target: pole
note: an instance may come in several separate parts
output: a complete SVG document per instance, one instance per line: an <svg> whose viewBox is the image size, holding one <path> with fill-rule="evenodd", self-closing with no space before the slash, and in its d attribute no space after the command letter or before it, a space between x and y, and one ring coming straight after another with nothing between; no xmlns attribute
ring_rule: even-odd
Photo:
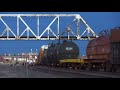
<svg viewBox="0 0 120 90"><path fill-rule="evenodd" d="M28 68L27 57L27 52L26 55L26 65L27 77L28 79Z"/></svg>
<svg viewBox="0 0 120 90"><path fill-rule="evenodd" d="M6 52L5 54L5 63L6 61Z"/></svg>

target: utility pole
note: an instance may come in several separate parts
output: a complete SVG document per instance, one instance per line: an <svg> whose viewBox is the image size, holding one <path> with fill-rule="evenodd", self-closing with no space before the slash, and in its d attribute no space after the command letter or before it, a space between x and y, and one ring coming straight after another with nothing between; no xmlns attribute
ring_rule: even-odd
<svg viewBox="0 0 120 90"><path fill-rule="evenodd" d="M6 52L5 54L5 63L6 61Z"/></svg>
<svg viewBox="0 0 120 90"><path fill-rule="evenodd" d="M26 65L27 77L28 79L28 65L27 61L28 57L27 59L27 52L26 55Z"/></svg>

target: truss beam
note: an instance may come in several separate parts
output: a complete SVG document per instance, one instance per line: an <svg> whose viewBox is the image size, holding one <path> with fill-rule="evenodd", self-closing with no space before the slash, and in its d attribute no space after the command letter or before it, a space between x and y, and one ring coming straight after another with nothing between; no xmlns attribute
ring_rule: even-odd
<svg viewBox="0 0 120 90"><path fill-rule="evenodd" d="M82 17L81 18L80 14L0 14L0 21L4 24L6 28L1 32L3 33L0 33L0 40L61 40L59 39L64 40L65 39L69 40L67 39L71 40L69 39L76 40L90 40L94 39L98 37L95 33ZM60 25L61 19L59 19L63 17L74 17L73 21L70 22L68 26L66 26L66 31L65 29L62 33L60 29L60 27L63 25ZM36 23L36 34L35 31L30 28L30 27L22 17L35 17L37 18ZM17 28L16 27L17 32L15 34L15 30L12 30L7 23L7 21L5 21L3 17L12 17L16 18L16 22ZM42 30L40 25L40 21L41 17L54 17L54 18L45 29L46 30ZM20 21L22 21L22 23L26 26L25 30L21 33L20 32L21 28L20 27ZM84 23L82 24L87 28L82 32L80 32L80 23ZM76 27L74 31L72 28L71 28L73 24L73 23L77 22L77 29ZM51 26L55 23L57 23L56 30L56 31L51 28ZM47 35L45 37L44 35L47 31ZM25 35L24 37L24 33L27 33L26 37ZM67 33L67 36L63 35L66 33ZM91 36L90 37L90 32L93 35ZM12 35L11 37L10 33L11 31ZM87 36L84 36L85 32ZM76 29L78 31L75 31ZM30 34L31 32L32 36ZM50 34L51 32L52 36ZM4 34L7 33L6 35ZM69 34L71 33L72 35ZM60 34L61 32L62 34ZM56 21L58 22L55 22ZM75 33L76 32L78 33Z"/></svg>

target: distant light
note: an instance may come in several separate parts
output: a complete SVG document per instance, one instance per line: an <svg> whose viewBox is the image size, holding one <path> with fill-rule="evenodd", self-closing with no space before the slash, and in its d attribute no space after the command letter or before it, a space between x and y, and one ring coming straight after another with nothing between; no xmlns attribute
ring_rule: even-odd
<svg viewBox="0 0 120 90"><path fill-rule="evenodd" d="M31 48L31 52L32 54L32 50Z"/></svg>
<svg viewBox="0 0 120 90"><path fill-rule="evenodd" d="M37 59L37 56L35 56L35 59Z"/></svg>
<svg viewBox="0 0 120 90"><path fill-rule="evenodd" d="M22 55L25 55L25 53L22 53Z"/></svg>
<svg viewBox="0 0 120 90"><path fill-rule="evenodd" d="M9 55L10 57L10 54Z"/></svg>
<svg viewBox="0 0 120 90"><path fill-rule="evenodd" d="M16 60L16 58L13 59Z"/></svg>
<svg viewBox="0 0 120 90"><path fill-rule="evenodd" d="M37 50L36 48L36 52L37 54Z"/></svg>

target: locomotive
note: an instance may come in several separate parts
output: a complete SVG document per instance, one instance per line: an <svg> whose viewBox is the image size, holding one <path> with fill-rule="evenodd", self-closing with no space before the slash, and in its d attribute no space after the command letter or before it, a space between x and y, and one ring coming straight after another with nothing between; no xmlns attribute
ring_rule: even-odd
<svg viewBox="0 0 120 90"><path fill-rule="evenodd" d="M38 56L38 60L39 64L44 65L51 65L55 66L59 65L65 67L72 65L76 63L76 61L78 61L77 63L80 63L80 60L78 59L79 55L79 48L74 42L66 40L65 39L62 43L58 42L59 43L53 43L53 42L50 44L45 46L45 45L41 47L40 52Z"/></svg>

